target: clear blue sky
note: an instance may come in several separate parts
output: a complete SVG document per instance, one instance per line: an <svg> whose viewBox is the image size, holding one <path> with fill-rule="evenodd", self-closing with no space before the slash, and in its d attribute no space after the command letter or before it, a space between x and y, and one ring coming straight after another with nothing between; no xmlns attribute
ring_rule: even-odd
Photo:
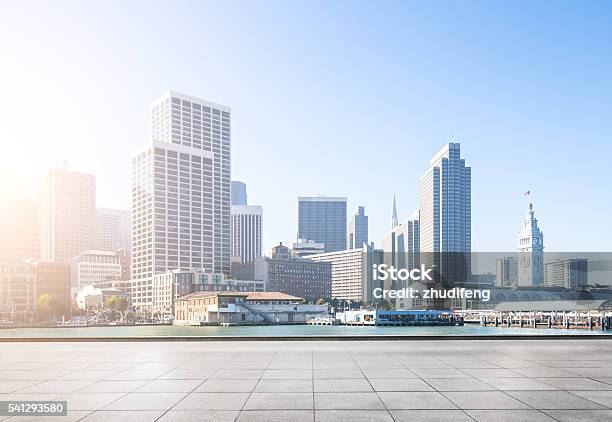
<svg viewBox="0 0 612 422"><path fill-rule="evenodd" d="M473 172L472 245L477 252L515 250L516 236L526 205L522 192L532 190L548 251L610 251L612 246L612 184L610 180L612 145L612 3L602 1L580 2L406 2L307 1L183 2L7 2L0 4L0 104L0 140L5 150L0 159L4 185L12 185L11 173L28 178L67 159L71 168L97 174L99 206L129 208L130 193L130 153L149 139L149 103L169 88L233 107L233 178L247 182L250 203L264 205L265 246L295 239L298 195L325 193L349 197L349 210L363 204L370 219L370 238L378 243L389 227L392 197L396 194L401 221L417 208L418 181L430 159L453 134Z"/></svg>

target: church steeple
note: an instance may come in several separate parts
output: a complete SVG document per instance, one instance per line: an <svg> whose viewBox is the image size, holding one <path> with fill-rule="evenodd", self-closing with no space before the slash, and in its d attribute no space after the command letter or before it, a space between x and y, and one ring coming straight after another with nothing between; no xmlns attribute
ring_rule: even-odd
<svg viewBox="0 0 612 422"><path fill-rule="evenodd" d="M392 210L391 225L391 229L393 229L398 226L398 219L397 214L396 199L394 194L393 201Z"/></svg>

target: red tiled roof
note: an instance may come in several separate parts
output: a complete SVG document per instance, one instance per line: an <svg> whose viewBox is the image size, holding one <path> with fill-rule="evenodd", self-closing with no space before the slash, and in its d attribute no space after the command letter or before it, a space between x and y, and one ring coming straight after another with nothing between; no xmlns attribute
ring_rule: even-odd
<svg viewBox="0 0 612 422"><path fill-rule="evenodd" d="M220 296L231 297L243 297L247 300L254 300L263 301L267 300L278 301L301 301L302 298L290 295L280 292L254 292L232 291L200 291L192 293L177 298L177 300L188 300L200 298Z"/></svg>

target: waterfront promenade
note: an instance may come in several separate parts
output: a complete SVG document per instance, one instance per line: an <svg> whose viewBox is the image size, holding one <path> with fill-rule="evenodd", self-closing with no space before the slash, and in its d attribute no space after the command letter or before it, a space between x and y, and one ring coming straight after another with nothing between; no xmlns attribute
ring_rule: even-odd
<svg viewBox="0 0 612 422"><path fill-rule="evenodd" d="M68 417L41 418L58 421L275 421L612 421L612 339L537 339L531 340L355 341L126 342L0 343L0 400L68 400ZM17 417L10 420L27 421L26 417Z"/></svg>

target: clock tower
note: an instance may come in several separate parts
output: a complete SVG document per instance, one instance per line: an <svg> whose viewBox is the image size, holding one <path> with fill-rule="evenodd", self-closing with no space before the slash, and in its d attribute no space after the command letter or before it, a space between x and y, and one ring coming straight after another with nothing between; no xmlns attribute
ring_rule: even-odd
<svg viewBox="0 0 612 422"><path fill-rule="evenodd" d="M543 239L543 234L538 225L538 220L534 217L533 204L530 202L522 224L522 227L518 235L518 286L537 286L541 284L544 278L543 263L543 252L544 248Z"/></svg>

